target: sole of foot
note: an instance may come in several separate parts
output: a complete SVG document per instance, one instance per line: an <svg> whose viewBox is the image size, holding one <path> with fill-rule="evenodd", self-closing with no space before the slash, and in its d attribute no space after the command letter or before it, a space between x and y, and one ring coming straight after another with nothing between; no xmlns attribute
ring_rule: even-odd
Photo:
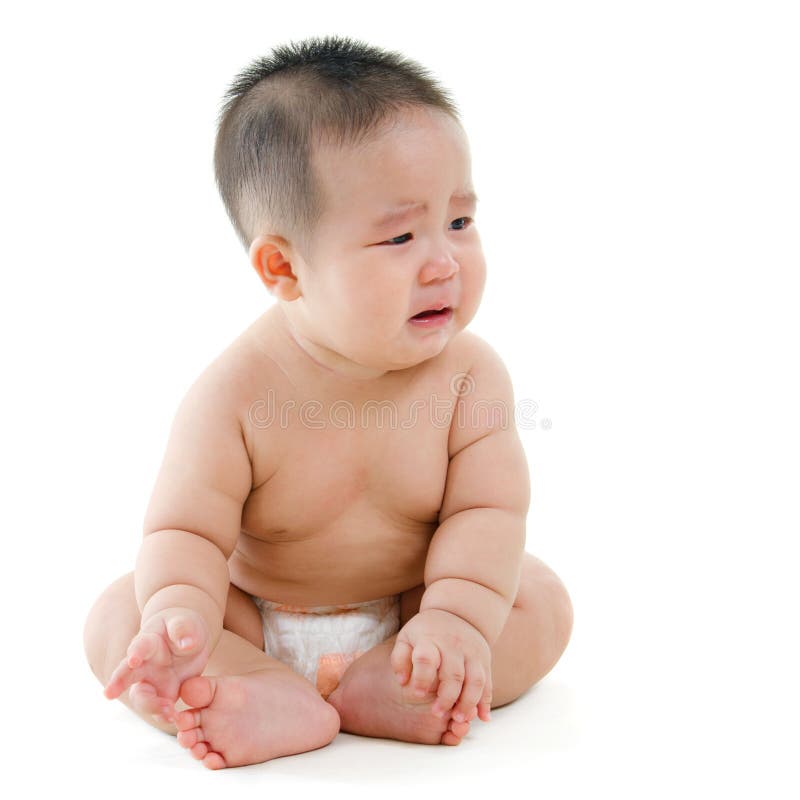
<svg viewBox="0 0 800 800"><path fill-rule="evenodd" d="M341 720L341 730L359 735L428 744L458 745L470 729L470 721L478 715L475 708L466 721L456 722L447 711L440 718L431 713L436 697L432 694L416 698L408 687L402 687L397 681L387 659L370 652L354 663L337 688L328 698L328 702L336 709Z"/></svg>
<svg viewBox="0 0 800 800"><path fill-rule="evenodd" d="M240 676L197 676L183 682L179 696L190 707L176 715L177 742L210 769L248 765L320 748L331 742L338 732L340 721L334 708L323 700L310 684L300 677L284 670L264 670Z"/></svg>

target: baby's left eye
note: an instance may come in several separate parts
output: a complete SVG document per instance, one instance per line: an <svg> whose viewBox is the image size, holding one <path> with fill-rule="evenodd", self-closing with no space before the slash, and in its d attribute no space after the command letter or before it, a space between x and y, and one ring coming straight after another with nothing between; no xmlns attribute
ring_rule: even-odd
<svg viewBox="0 0 800 800"><path fill-rule="evenodd" d="M471 224L473 220L469 217L461 217L454 220L452 224L463 223L462 227L456 227L455 230L463 230Z"/></svg>

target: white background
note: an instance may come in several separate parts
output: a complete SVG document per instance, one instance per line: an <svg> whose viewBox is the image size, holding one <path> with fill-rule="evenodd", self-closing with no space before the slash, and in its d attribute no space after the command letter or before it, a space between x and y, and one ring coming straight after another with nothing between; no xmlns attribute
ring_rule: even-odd
<svg viewBox="0 0 800 800"><path fill-rule="evenodd" d="M16 794L72 788L86 797L236 792L401 796L427 785L448 796L529 789L537 797L738 796L797 797L797 691L798 388L798 226L800 206L799 28L790 2L533 2L524 13L513 3L262 3L28 3L2 15L2 267L4 580L3 585L3 782L20 781ZM522 431L534 484L526 547L554 567L570 590L575 608L574 638L562 661L539 686L474 729L458 749L341 736L325 750L224 773L210 774L175 743L106 699L83 659L82 628L88 608L105 585L133 567L143 515L176 405L199 371L270 303L234 236L213 183L212 149L218 103L231 78L252 59L289 40L325 34L350 35L420 60L455 94L471 141L480 230L490 270L483 305L471 327L500 351L513 377L517 399L536 402L537 428Z"/></svg>

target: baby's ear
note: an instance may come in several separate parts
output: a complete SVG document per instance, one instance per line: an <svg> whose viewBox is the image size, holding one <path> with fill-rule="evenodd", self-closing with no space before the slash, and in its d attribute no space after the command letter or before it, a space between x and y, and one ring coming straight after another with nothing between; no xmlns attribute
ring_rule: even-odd
<svg viewBox="0 0 800 800"><path fill-rule="evenodd" d="M291 249L287 241L279 236L269 235L261 235L251 242L249 253L251 264L267 288L276 298L287 301L295 300L300 294L297 278L291 267Z"/></svg>

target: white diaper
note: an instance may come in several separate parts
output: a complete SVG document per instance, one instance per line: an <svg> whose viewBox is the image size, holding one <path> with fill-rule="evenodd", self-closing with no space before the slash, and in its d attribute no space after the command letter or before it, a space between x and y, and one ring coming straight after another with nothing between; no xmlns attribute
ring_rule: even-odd
<svg viewBox="0 0 800 800"><path fill-rule="evenodd" d="M350 604L310 607L294 606L252 597L261 612L266 654L286 664L295 672L310 681L325 699L335 689L342 675L353 661L365 652L399 631L399 594L376 600Z"/></svg>

